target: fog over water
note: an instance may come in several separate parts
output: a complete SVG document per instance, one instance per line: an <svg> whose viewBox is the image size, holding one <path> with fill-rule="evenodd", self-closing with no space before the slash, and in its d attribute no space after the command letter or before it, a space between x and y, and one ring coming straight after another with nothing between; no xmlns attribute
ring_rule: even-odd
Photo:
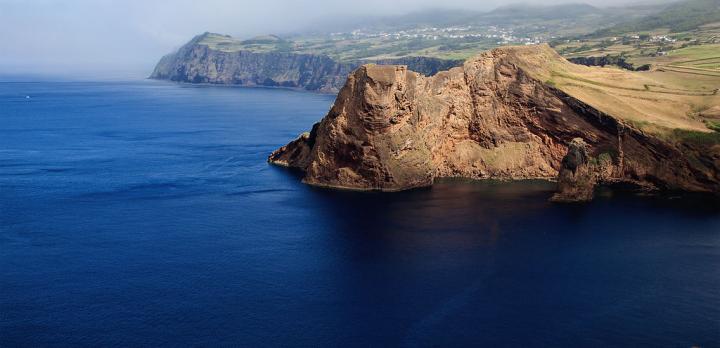
<svg viewBox="0 0 720 348"><path fill-rule="evenodd" d="M269 33L284 34L328 22L332 19L400 14L437 7L487 10L514 2L498 0L477 1L469 0L393 0L336 1L328 0L251 0L247 1L215 0L198 1L184 0L0 0L0 74L45 73L80 77L105 76L146 75L160 57L178 47L195 35L207 31L225 33L240 37L247 37ZM622 4L619 0L602 1L592 0L591 4L604 6ZM524 2L543 4L578 2L565 0L557 1L529 0Z"/></svg>

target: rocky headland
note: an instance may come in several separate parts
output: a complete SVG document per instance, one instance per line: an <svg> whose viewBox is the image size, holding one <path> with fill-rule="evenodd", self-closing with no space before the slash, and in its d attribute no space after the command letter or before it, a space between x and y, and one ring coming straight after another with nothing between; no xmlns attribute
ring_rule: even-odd
<svg viewBox="0 0 720 348"><path fill-rule="evenodd" d="M335 93L344 85L349 73L360 66L369 63L406 65L423 75L433 75L438 72L462 64L462 60L449 60L427 57L406 57L387 59L338 61L324 55L278 50L255 50L240 48L236 49L232 46L223 44L232 43L231 38L217 34L205 33L194 38L177 51L161 58L149 78L153 79L192 83L298 88L316 92ZM218 38L228 40L216 43Z"/></svg>
<svg viewBox="0 0 720 348"><path fill-rule="evenodd" d="M596 79L602 68L577 66L567 61L546 45L494 49L468 60L463 65L428 77L401 66L364 65L351 73L329 113L307 133L272 153L268 162L304 171L304 183L318 186L359 190L395 191L431 185L435 179L446 177L511 180L526 179L558 180L557 201L582 201L592 199L594 188L602 184L622 184L650 190L676 190L720 193L720 140L716 133L702 125L702 120L684 119L685 107L673 100L681 111L662 120L643 123L635 119L642 109L626 105L631 82L648 77L637 75L611 75L612 79L626 78L630 81L615 90L602 91ZM717 92L701 92L680 95L704 103L717 104ZM663 124L672 122L684 125L678 129ZM612 74L639 74L613 69Z"/></svg>

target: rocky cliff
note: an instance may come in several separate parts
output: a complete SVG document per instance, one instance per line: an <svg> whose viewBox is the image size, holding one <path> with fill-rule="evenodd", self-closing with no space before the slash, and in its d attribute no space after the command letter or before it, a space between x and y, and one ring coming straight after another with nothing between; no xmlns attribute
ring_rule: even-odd
<svg viewBox="0 0 720 348"><path fill-rule="evenodd" d="M203 83L250 86L267 86L300 88L312 91L335 93L343 86L349 73L361 65L372 62L368 60L339 62L323 55L277 51L254 51L245 49L231 50L218 49L206 43L209 36L219 36L216 34L205 33L196 37L176 52L162 57L149 78L192 83ZM377 64L405 64L419 72L428 75L459 65L462 61L420 57L406 57L373 61Z"/></svg>
<svg viewBox="0 0 720 348"><path fill-rule="evenodd" d="M646 71L650 70L651 66L650 64L641 65L637 67L633 64L626 61L625 58L618 56L607 55L605 56L601 56L579 57L568 58L569 61L573 63L578 64L589 66L598 66L603 67L607 65L613 65L625 69L632 71Z"/></svg>
<svg viewBox="0 0 720 348"><path fill-rule="evenodd" d="M443 59L428 57L420 57L412 56L410 57L394 58L370 60L359 60L352 63L358 67L365 64L388 65L405 65L411 70L427 76L432 76L441 71L449 70L449 69L460 66L464 63L464 60L457 60Z"/></svg>
<svg viewBox="0 0 720 348"><path fill-rule="evenodd" d="M427 77L409 70L404 66L365 65L351 74L329 113L307 133L271 154L269 162L305 171L304 182L312 185L350 189L392 191L431 185L437 177L462 177L478 179L559 179L559 191L554 199L562 201L591 199L594 185L606 183L627 183L642 187L720 193L720 145L713 142L676 141L649 134L618 117L606 113L556 87L554 83L541 79L551 75L547 66L570 64L547 46L498 48L469 60L462 66Z"/></svg>

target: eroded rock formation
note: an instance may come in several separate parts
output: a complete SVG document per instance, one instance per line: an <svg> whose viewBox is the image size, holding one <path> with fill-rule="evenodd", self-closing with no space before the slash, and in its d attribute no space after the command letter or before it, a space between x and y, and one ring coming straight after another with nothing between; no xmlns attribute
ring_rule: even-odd
<svg viewBox="0 0 720 348"><path fill-rule="evenodd" d="M587 201L592 199L594 195L594 189L598 179L598 171L595 167L588 152L588 145L580 138L575 138L570 142L567 153L563 159L558 179L558 191L553 197L553 201Z"/></svg>
<svg viewBox="0 0 720 348"><path fill-rule="evenodd" d="M533 77L522 67L530 58L533 64L543 65L543 60L563 60L547 46L537 46L530 48L503 48L484 53L460 66L428 78L400 66L365 65L351 74L326 117L298 139L272 153L268 159L271 163L300 169L305 172L304 182L314 185L349 189L392 191L430 185L438 177L462 177L478 179L560 179L557 200L591 200L595 183L628 182L647 187L712 192L720 192L720 152L717 146L677 144L648 135Z"/></svg>

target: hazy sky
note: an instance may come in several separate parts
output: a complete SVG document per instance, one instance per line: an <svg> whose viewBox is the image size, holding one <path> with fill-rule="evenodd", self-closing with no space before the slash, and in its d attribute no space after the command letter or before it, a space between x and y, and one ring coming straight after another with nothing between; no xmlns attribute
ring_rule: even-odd
<svg viewBox="0 0 720 348"><path fill-rule="evenodd" d="M243 1L221 0L0 0L0 73L21 73L27 71L74 74L80 72L88 74L99 72L130 71L147 74L161 56L178 47L195 35L207 31L231 34L238 37L247 37L268 33L282 33L303 28L330 16L381 15L397 14L432 7L468 8L486 10L510 2L506 0L376 0L351 1L345 0L247 0ZM529 0L536 3L549 3L541 0ZM572 1L554 0L558 2L580 2Z"/></svg>

